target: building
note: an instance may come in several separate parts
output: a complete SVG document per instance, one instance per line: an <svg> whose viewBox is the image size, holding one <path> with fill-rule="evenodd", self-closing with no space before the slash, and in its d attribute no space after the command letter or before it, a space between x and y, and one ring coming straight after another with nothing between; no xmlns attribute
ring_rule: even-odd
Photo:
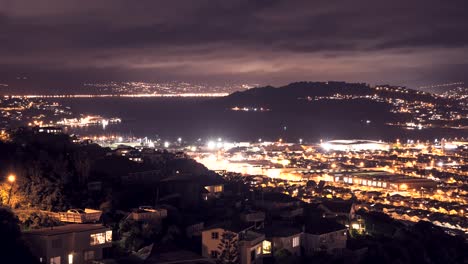
<svg viewBox="0 0 468 264"><path fill-rule="evenodd" d="M321 143L322 148L327 151L362 151L366 150L375 151L388 151L391 146L387 143L378 141L364 140L334 140Z"/></svg>
<svg viewBox="0 0 468 264"><path fill-rule="evenodd" d="M330 254L338 254L342 252L346 247L347 239L347 230L346 226L340 224L330 220L322 219L324 220L315 221L306 225L303 235L303 244L304 251L306 255L313 255L319 252L326 252Z"/></svg>
<svg viewBox="0 0 468 264"><path fill-rule="evenodd" d="M202 232L202 256L209 258L216 259L222 254L220 247L223 234L232 234L237 243L238 253L238 259L240 264L256 264L263 263L263 258L262 247L265 235L252 231L253 227L254 226L238 225L231 223L222 223L209 227Z"/></svg>
<svg viewBox="0 0 468 264"><path fill-rule="evenodd" d="M147 184L159 182L163 177L163 175L160 170L151 170L147 171L144 171L128 173L127 175L121 176L122 183L127 184Z"/></svg>
<svg viewBox="0 0 468 264"><path fill-rule="evenodd" d="M361 171L363 172L341 173L336 173L331 176L333 182L341 183L351 185L368 186L366 187L379 188L397 191L406 191L412 189L418 190L422 188L427 189L431 189L437 187L437 183L434 181L429 179L410 177L411 176L400 175L379 171Z"/></svg>
<svg viewBox="0 0 468 264"><path fill-rule="evenodd" d="M200 176L198 175L184 174L180 173L166 178L160 181L161 200L165 199L168 197L172 199L177 199L176 203L182 208L191 208L199 206L203 202L218 197L223 193L224 187L224 180L218 175L204 175Z"/></svg>
<svg viewBox="0 0 468 264"><path fill-rule="evenodd" d="M322 210L324 213L323 217L330 218L341 218L346 220L346 222L352 219L354 219L356 210L356 208L353 202L349 201L333 200L323 200L318 206L318 208Z"/></svg>
<svg viewBox="0 0 468 264"><path fill-rule="evenodd" d="M36 129L39 133L56 134L61 134L63 133L62 128L58 127L40 127Z"/></svg>
<svg viewBox="0 0 468 264"><path fill-rule="evenodd" d="M163 208L153 208L149 206L143 206L141 207L133 210L128 217L136 221L140 221L154 223L160 223L163 219L167 217L167 210Z"/></svg>
<svg viewBox="0 0 468 264"><path fill-rule="evenodd" d="M295 256L301 256L301 242L303 234L301 229L286 225L275 224L265 228L263 231L266 237L262 244L263 253L265 257L270 256L274 256L275 252L285 249Z"/></svg>
<svg viewBox="0 0 468 264"><path fill-rule="evenodd" d="M262 193L260 197L258 197L255 201L255 205L259 207L269 211L280 210L288 208L293 208L298 207L301 205L301 201L286 194L277 192L265 192L267 193Z"/></svg>
<svg viewBox="0 0 468 264"><path fill-rule="evenodd" d="M243 222L251 224L257 229L263 227L264 225L265 217L266 217L265 213L261 211L247 210L240 214L240 218Z"/></svg>
<svg viewBox="0 0 468 264"><path fill-rule="evenodd" d="M24 232L24 237L30 247L33 254L38 258L41 263L60 264L72 264L89 263L95 260L99 260L103 258L103 249L111 247L112 241L112 230L99 224L69 224L67 225L40 229Z"/></svg>
<svg viewBox="0 0 468 264"><path fill-rule="evenodd" d="M208 183L211 185L208 185L204 186L204 190L202 190L202 196L203 200L208 200L214 198L219 198L219 197L224 191L224 185L220 183Z"/></svg>

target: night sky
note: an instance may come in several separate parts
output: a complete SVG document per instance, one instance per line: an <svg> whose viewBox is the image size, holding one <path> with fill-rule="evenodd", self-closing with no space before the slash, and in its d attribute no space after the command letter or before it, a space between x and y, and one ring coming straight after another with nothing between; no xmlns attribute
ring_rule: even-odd
<svg viewBox="0 0 468 264"><path fill-rule="evenodd" d="M144 1L98 0L94 1L42 0L0 0L0 83L6 83L13 87L36 89L64 87L66 89L87 81L129 80L138 81L177 80L221 83L227 81L278 85L301 80L315 81L338 80L407 85L413 88L424 85L468 80L468 0L448 0L337 1L325 0L285 1L188 0ZM28 79L17 80L20 76Z"/></svg>

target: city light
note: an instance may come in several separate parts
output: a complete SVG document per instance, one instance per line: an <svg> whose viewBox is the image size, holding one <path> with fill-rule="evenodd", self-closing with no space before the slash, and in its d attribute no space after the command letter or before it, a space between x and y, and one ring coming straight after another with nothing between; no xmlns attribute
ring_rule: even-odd
<svg viewBox="0 0 468 264"><path fill-rule="evenodd" d="M7 178L7 179L10 183L14 183L16 180L16 176L12 174L10 174Z"/></svg>
<svg viewBox="0 0 468 264"><path fill-rule="evenodd" d="M216 145L217 144L213 141L209 141L207 144L208 149L212 150L215 149Z"/></svg>

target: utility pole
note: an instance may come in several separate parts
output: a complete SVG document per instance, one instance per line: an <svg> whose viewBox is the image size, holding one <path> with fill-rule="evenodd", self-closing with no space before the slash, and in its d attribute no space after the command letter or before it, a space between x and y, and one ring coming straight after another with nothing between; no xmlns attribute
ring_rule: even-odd
<svg viewBox="0 0 468 264"><path fill-rule="evenodd" d="M12 190L14 182L15 182L16 178L16 176L12 174L7 177L9 178L7 178L10 183L10 186L8 198L7 202L8 206L12 207L11 206L10 203Z"/></svg>

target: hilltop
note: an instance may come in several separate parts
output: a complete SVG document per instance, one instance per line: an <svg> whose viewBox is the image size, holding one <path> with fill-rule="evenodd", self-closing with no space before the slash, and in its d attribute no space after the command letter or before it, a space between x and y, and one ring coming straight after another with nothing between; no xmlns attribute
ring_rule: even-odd
<svg viewBox="0 0 468 264"><path fill-rule="evenodd" d="M382 137L394 138L402 136L406 136L407 130L421 130L430 131L435 129L454 130L448 132L447 136L456 129L459 131L468 125L467 111L455 100L426 92L397 86L385 85L380 85L373 87L364 83L331 82L298 82L279 87L265 86L234 93L224 98L215 99L213 103L218 109L223 108L238 113L237 117L232 115L233 120L245 119L252 116L247 126L254 128L258 126L271 127L271 129L296 130L299 136L301 130L315 133L323 131L322 135L335 137L350 136L361 137L378 135ZM338 131L347 131L344 134Z"/></svg>

